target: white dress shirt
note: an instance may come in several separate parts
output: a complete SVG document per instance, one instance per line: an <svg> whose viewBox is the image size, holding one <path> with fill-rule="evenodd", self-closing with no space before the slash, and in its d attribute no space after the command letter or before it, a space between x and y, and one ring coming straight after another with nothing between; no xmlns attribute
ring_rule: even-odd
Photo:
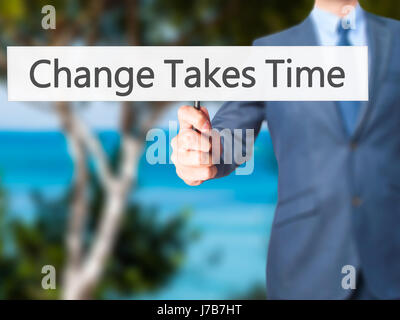
<svg viewBox="0 0 400 320"><path fill-rule="evenodd" d="M337 31L338 27L341 22L341 18L334 14L317 7L314 7L311 13L311 16L314 24L317 37L320 45L327 46L336 46L339 40L339 35ZM362 46L367 45L367 39L366 26L364 12L358 3L353 12L349 13L344 19L350 21L349 42L355 46Z"/></svg>

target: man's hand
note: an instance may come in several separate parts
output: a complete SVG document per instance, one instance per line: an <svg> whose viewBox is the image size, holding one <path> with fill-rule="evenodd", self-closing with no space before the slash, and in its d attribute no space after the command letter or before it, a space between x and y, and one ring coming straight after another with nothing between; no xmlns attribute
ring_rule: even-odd
<svg viewBox="0 0 400 320"><path fill-rule="evenodd" d="M215 132L210 131L212 130L208 110L202 106L200 111L190 106L182 106L178 111L178 118L180 126L180 131L176 137L172 139L171 144L173 151L171 159L175 165L177 174L186 184L193 186L199 185L205 181L214 178L217 173L217 169L213 163L213 149L211 136L213 136L216 148L220 149L220 138L215 136Z"/></svg>

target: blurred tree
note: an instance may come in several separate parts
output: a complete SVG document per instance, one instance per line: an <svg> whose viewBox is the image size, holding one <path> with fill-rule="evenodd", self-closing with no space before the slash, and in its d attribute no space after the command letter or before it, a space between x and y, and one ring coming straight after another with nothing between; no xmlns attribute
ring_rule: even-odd
<svg viewBox="0 0 400 320"><path fill-rule="evenodd" d="M113 254L107 261L104 274L92 296L98 298L116 297L125 298L142 293L147 293L158 288L172 276L180 265L182 261L186 244L191 240L191 234L187 232L185 226L188 216L186 212L179 213L166 222L160 223L154 209L144 210L135 205L130 205L126 208L121 229L117 238ZM54 266L58 272L64 267L66 257L63 237L68 221L68 206L70 195L50 201L45 199L38 193L33 194L34 200L37 205L37 213L33 222L25 222L16 219L5 221L4 217L5 205L5 199L4 192L0 192L0 299L54 299L60 297L61 292L59 287L55 290L43 290L40 286L43 275L41 271L43 266L49 264ZM92 195L90 205L92 214L86 226L86 246L90 246L90 238L93 234L99 219L104 198L102 190L97 183L91 186ZM59 282L59 274L57 273L57 286ZM10 250L5 250L6 243Z"/></svg>
<svg viewBox="0 0 400 320"><path fill-rule="evenodd" d="M304 19L312 7L313 0L300 0L293 2L278 0L259 1L255 0L203 0L197 1L175 0L166 1L112 0L35 0L0 0L0 26L1 30L0 71L5 76L6 66L5 45L210 45L249 45L254 38L289 27ZM156 102L151 103L123 102L120 122L121 144L121 155L117 170L112 171L104 151L96 135L91 132L77 114L71 104L64 102L58 102L53 109L59 116L70 146L75 169L75 178L68 218L68 227L66 233L66 258L64 298L81 298L90 297L103 272L104 266L110 255L124 213L128 195L136 184L138 161L143 150L144 135L153 125L167 104ZM90 182L88 178L87 161L89 155L95 160L105 199L97 228L94 232L90 249L83 254L84 227L90 213L87 197ZM399 19L399 1L379 1L366 0L361 2L371 11ZM57 30L41 30L41 7L47 4L53 4L57 11Z"/></svg>

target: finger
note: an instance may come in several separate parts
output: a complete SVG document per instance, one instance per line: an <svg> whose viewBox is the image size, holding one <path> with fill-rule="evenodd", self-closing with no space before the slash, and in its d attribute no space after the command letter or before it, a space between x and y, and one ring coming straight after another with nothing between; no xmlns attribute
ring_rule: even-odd
<svg viewBox="0 0 400 320"><path fill-rule="evenodd" d="M203 183L203 181L198 180L194 181L188 180L183 180L187 185L192 186L197 186Z"/></svg>
<svg viewBox="0 0 400 320"><path fill-rule="evenodd" d="M217 155L217 154L220 155L222 146L221 145L221 136L220 132L216 129L213 129L208 132L203 134L209 137L209 141L211 144L211 151Z"/></svg>
<svg viewBox="0 0 400 320"><path fill-rule="evenodd" d="M192 150L177 149L175 148L171 155L171 161L175 166L179 166L183 165L185 166L189 166L193 168L200 167L207 167L212 166L212 154L209 152L194 151Z"/></svg>
<svg viewBox="0 0 400 320"><path fill-rule="evenodd" d="M184 129L179 132L177 137L176 146L178 149L187 150L192 150L196 151L209 152L211 149L211 144L209 136L205 136L198 132L191 129Z"/></svg>
<svg viewBox="0 0 400 320"><path fill-rule="evenodd" d="M178 117L180 128L184 128L189 129L193 127L200 131L207 131L211 129L211 125L208 116L200 110L198 110L190 106L182 106L178 111Z"/></svg>
<svg viewBox="0 0 400 320"><path fill-rule="evenodd" d="M176 169L177 174L182 180L190 182L203 181L207 180L212 179L216 176L217 172L217 168L215 167L216 166L195 168L186 166L177 166Z"/></svg>
<svg viewBox="0 0 400 320"><path fill-rule="evenodd" d="M178 149L176 153L176 159L177 163L182 165L194 167L204 167L211 166L212 164L212 154L209 152L205 152L189 150L183 150Z"/></svg>

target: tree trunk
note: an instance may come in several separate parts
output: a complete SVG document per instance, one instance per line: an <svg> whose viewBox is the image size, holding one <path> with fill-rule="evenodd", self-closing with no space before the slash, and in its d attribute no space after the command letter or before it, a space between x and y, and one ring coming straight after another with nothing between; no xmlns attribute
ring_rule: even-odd
<svg viewBox="0 0 400 320"><path fill-rule="evenodd" d="M63 299L87 299L92 297L93 290L101 277L110 254L119 229L120 223L132 185L136 183L138 163L143 149L143 142L140 137L135 137L130 134L133 116L131 106L125 106L122 113L122 155L119 175L113 176L110 172L105 154L99 141L85 126L81 120L75 115L69 105L64 102L59 102L56 107L64 129L74 163L75 173L74 189L69 222L66 238L67 254L67 261L64 274L64 282ZM87 254L83 257L82 246L82 241L85 231L84 227L88 212L88 199L86 194L88 185L87 162L87 148L97 165L106 197L104 206L94 240Z"/></svg>
<svg viewBox="0 0 400 320"><path fill-rule="evenodd" d="M137 168L143 146L143 142L137 139L127 136L123 138L123 144L122 149L124 154L121 166L122 170L119 178L115 180L107 191L106 198L98 229L92 245L86 257L73 276L65 284L63 295L63 299L88 299L92 298L93 291L101 277L111 252L117 235L119 230L120 224L127 200L133 184L137 182Z"/></svg>

